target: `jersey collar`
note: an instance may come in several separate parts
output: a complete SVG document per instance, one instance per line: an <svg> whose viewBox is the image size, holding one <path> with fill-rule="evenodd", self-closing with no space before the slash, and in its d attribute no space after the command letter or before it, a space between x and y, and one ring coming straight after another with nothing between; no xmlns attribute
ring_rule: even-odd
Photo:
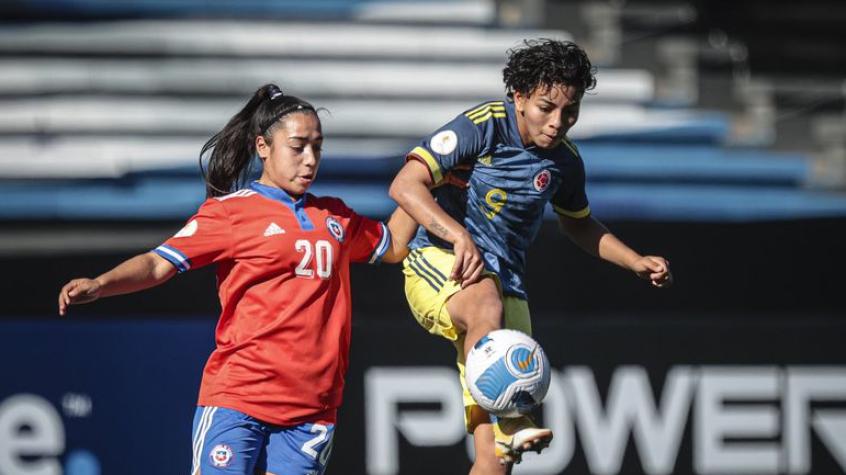
<svg viewBox="0 0 846 475"><path fill-rule="evenodd" d="M262 184L257 181L254 181L249 184L249 188L266 197L283 203L290 207L301 207L305 204L306 194L303 194L300 198L295 199L282 189Z"/></svg>
<svg viewBox="0 0 846 475"><path fill-rule="evenodd" d="M269 186L254 181L250 183L249 188L255 191L265 197L283 204L290 208L297 220L302 230L310 231L315 229L314 225L305 210L306 199L308 194L304 193L300 198L295 200L285 191L281 189Z"/></svg>
<svg viewBox="0 0 846 475"><path fill-rule="evenodd" d="M526 148L523 144L520 135L516 117L516 110L515 105L512 99L506 97L504 101L506 110L507 128L508 132L507 137L510 145L525 149Z"/></svg>

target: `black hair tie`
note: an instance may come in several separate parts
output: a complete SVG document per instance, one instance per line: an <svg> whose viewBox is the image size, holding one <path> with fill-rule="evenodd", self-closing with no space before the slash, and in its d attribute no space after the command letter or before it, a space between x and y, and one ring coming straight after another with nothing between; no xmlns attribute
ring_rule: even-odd
<svg viewBox="0 0 846 475"><path fill-rule="evenodd" d="M268 92L269 98L271 101L275 99L284 95L282 91L276 86L271 84L268 88Z"/></svg>

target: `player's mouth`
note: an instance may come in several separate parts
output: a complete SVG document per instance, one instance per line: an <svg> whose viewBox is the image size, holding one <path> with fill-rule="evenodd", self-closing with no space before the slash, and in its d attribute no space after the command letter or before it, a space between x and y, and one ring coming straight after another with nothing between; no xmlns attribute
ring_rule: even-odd
<svg viewBox="0 0 846 475"><path fill-rule="evenodd" d="M559 140L559 136L555 135L550 135L542 132L542 136L545 141L546 142L550 144L551 144Z"/></svg>
<svg viewBox="0 0 846 475"><path fill-rule="evenodd" d="M312 183L314 179L314 175L301 175L296 178L297 182L301 184L301 185L308 186Z"/></svg>

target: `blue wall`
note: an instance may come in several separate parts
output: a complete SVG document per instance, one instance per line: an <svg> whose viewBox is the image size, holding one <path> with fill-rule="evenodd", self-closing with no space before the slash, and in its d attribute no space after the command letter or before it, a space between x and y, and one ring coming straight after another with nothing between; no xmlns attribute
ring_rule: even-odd
<svg viewBox="0 0 846 475"><path fill-rule="evenodd" d="M846 436L826 432L842 423L846 397L846 356L841 347L846 325L841 319L811 318L800 313L757 320L715 313L694 320L679 314L657 319L635 314L595 315L537 315L535 333L555 368L554 386L540 415L556 432L556 439L544 457L527 456L526 473L600 473L602 465L611 462L622 465L605 473L659 473L646 467L642 453L656 454L668 447L672 456L661 463L677 474L702 473L697 464L723 464L726 473L739 473L751 463L758 473L787 473L787 463L811 463L809 473L843 473L846 458ZM48 464L43 474L89 475L186 474L191 460L191 423L202 366L212 346L213 319L178 321L129 319L78 321L0 321L4 377L0 386L0 474L30 475L38 464ZM449 418L449 406L438 403L458 398L452 346L429 335L404 311L389 321L355 320L351 364L329 474L373 473L381 465L385 474L461 473L469 467L459 410ZM427 440L406 438L399 414L426 419L445 417L442 429ZM669 438L656 435L664 428L633 435L629 410L663 428L678 427ZM617 419L629 449L602 455L619 442L602 420ZM762 451L763 456L740 462L730 451ZM401 382L407 377L427 388L424 393ZM770 419L785 421L794 416L798 424L769 424ZM807 454L794 452L806 439L810 445ZM714 435L724 435L714 448L708 441ZM621 400L609 402L616 391ZM369 418L379 412L388 418Z"/></svg>

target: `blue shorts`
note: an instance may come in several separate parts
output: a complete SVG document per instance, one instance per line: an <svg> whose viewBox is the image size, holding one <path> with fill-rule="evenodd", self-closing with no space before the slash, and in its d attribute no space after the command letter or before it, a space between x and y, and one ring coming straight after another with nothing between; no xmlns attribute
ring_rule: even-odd
<svg viewBox="0 0 846 475"><path fill-rule="evenodd" d="M268 424L238 411L220 407L197 407L193 424L193 459L191 475L237 474L242 475L251 475L268 472L281 475L320 475L324 473L331 451L335 425L305 423L297 426L283 427Z"/></svg>

